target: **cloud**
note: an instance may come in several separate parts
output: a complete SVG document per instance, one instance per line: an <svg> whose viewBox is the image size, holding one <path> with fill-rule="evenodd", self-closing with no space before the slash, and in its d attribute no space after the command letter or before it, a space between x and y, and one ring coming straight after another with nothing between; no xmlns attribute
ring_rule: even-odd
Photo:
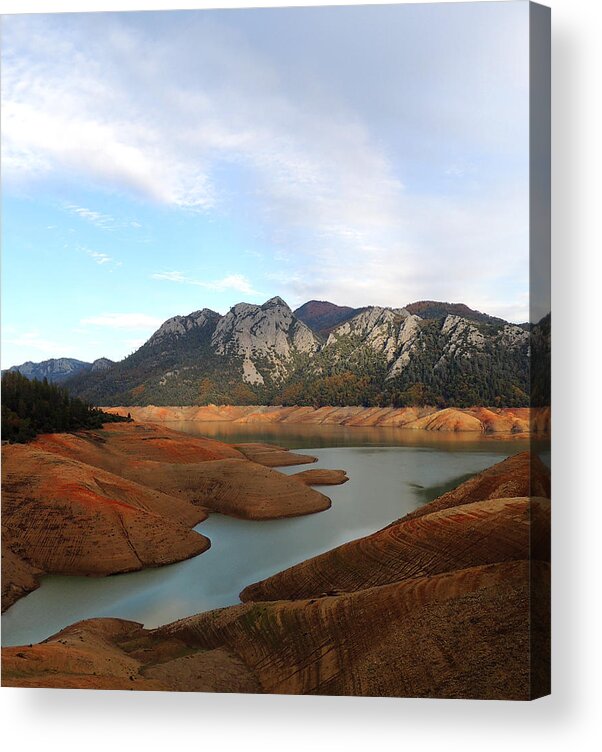
<svg viewBox="0 0 602 752"><path fill-rule="evenodd" d="M108 229L112 227L115 221L113 217L109 215L83 207L68 203L63 206L68 211L75 214L81 218L90 222L96 226L104 229Z"/></svg>
<svg viewBox="0 0 602 752"><path fill-rule="evenodd" d="M151 274L151 278L155 279L197 286L209 290L221 292L229 290L233 290L253 296L260 296L263 294L255 290L250 282L244 275L238 274L232 274L216 280L206 281L192 278L178 271L166 271Z"/></svg>
<svg viewBox="0 0 602 752"><path fill-rule="evenodd" d="M82 245L77 245L75 249L85 254L97 264L101 266L106 266L111 272L115 268L122 266L122 262L115 259L107 253L94 250ZM69 248L69 245L65 245L65 248Z"/></svg>
<svg viewBox="0 0 602 752"><path fill-rule="evenodd" d="M166 272L153 273L151 276L152 279L169 281L181 283L185 283L189 281L183 273L178 271L164 271Z"/></svg>
<svg viewBox="0 0 602 752"><path fill-rule="evenodd" d="M329 297L355 306L376 302L398 305L422 297L513 305L528 284L528 79L527 14L516 3L483 10L476 4L452 12L441 6L263 12L264 25L250 23L251 13L112 14L7 18L3 59L3 140L5 185L67 177L113 192L125 193L181 211L213 213L236 224L241 219L264 244L268 273L287 297ZM197 280L179 272L158 272L153 278L255 295L249 280L238 274L211 281ZM84 220L103 223L103 215L80 206L74 209Z"/></svg>
<svg viewBox="0 0 602 752"><path fill-rule="evenodd" d="M88 251L88 254L97 264L102 265L109 263L113 260L111 257L104 253L92 251Z"/></svg>
<svg viewBox="0 0 602 752"><path fill-rule="evenodd" d="M82 326L96 326L117 329L143 330L156 328L161 325L162 319L142 313L106 313L100 315L84 318L79 321Z"/></svg>
<svg viewBox="0 0 602 752"><path fill-rule="evenodd" d="M310 209L322 232L337 238L350 217L368 229L383 222L399 183L358 117L333 100L328 111L318 112L311 102L297 101L287 91L285 78L274 74L273 62L226 27L196 20L191 25L179 25L176 38L156 34L151 41L140 25L98 19L101 45L90 39L87 20L62 20L59 27L49 21L13 23L7 46L3 79L3 140L7 175L30 179L49 174L77 175L180 208L208 210L228 199L216 175L223 166L253 173L253 195L266 218L304 226ZM80 217L106 227L108 218L84 207L71 207ZM231 53L233 43L236 47L236 59Z"/></svg>

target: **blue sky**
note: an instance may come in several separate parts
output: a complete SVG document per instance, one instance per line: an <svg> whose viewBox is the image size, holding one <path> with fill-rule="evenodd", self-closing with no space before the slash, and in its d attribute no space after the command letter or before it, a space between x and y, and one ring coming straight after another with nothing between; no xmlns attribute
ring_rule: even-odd
<svg viewBox="0 0 602 752"><path fill-rule="evenodd" d="M513 321L528 320L528 3L484 3L145 13L72 14L4 17L2 27L2 366L60 356L120 359L138 347L166 317L208 307L224 312L237 301L260 302L278 293L293 307L314 297L352 306L375 304L399 306L424 298L461 302Z"/></svg>

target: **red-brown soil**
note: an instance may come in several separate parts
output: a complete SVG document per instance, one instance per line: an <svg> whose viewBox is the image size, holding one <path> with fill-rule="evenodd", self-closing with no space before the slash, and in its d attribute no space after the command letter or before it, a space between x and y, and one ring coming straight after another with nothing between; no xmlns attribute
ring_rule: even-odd
<svg viewBox="0 0 602 752"><path fill-rule="evenodd" d="M432 504L375 534L340 547L246 589L244 604L196 615L149 632L136 623L113 620L92 620L76 624L38 645L3 650L3 684L10 686L53 686L352 695L485 698L526 700L549 692L549 501L544 498L490 498L495 488L524 488L523 468L538 464L523 455L499 464ZM544 468L532 485L545 490Z"/></svg>
<svg viewBox="0 0 602 752"><path fill-rule="evenodd" d="M290 477L307 485L315 486L328 485L339 485L343 484L349 480L345 470L325 469L310 469L303 471L291 475Z"/></svg>
<svg viewBox="0 0 602 752"><path fill-rule="evenodd" d="M189 436L159 426L135 424L109 424L102 430L42 435L27 445L4 445L2 469L2 610L38 586L40 574L107 575L180 561L207 550L209 540L191 529L213 511L249 519L270 519L319 512L330 507L330 500L318 491L246 457L244 453L222 442ZM316 459L299 456L282 449L262 445L247 452L261 463L262 456L273 457L272 464L295 464Z"/></svg>
<svg viewBox="0 0 602 752"><path fill-rule="evenodd" d="M457 508L452 508L397 523L369 536L346 544L294 566L263 581L247 587L241 594L241 601L264 601L305 599L335 593L350 592L417 577L428 576L488 564L527 559L531 551L535 558L549 558L544 550L549 538L549 499L510 498L477 502ZM530 526L533 519L538 524Z"/></svg>
<svg viewBox="0 0 602 752"><path fill-rule="evenodd" d="M548 565L539 562L513 561L412 579L342 595L308 600L250 603L201 614L152 631L144 630L139 624L114 620L92 620L76 624L39 645L3 649L3 686L153 689L343 695L445 697L525 700L548 691L545 665L530 663L530 636L544 646L550 641L545 626L549 617L545 589L549 574ZM535 577L537 586L531 593L530 574Z"/></svg>
<svg viewBox="0 0 602 752"><path fill-rule="evenodd" d="M248 459L259 464L269 467L278 467L289 466L312 463L317 461L316 457L294 453L285 448L269 444L255 443L240 443L233 446Z"/></svg>
<svg viewBox="0 0 602 752"><path fill-rule="evenodd" d="M293 465L314 462L316 458L295 454L284 449L262 444L239 445L249 456L229 445L207 439L198 439L154 425L121 424L118 431L107 428L101 431L88 431L75 434L57 434L38 437L32 445L67 458L76 458L80 461L115 473L134 482L190 502L205 509L247 519L270 519L300 515L322 511L330 507L330 499L314 490L307 488L265 465ZM179 449L179 437L183 438L184 450ZM133 439L127 442L128 427ZM164 461L156 460L157 456L165 457ZM160 441L162 449L156 449Z"/></svg>
<svg viewBox="0 0 602 752"><path fill-rule="evenodd" d="M206 513L183 499L174 498L89 465L42 451L31 445L8 445L3 448L2 477L3 611L23 594L37 587L37 575L41 573L103 575L125 572L179 561L201 553L209 547L209 539L189 529L207 517Z"/></svg>

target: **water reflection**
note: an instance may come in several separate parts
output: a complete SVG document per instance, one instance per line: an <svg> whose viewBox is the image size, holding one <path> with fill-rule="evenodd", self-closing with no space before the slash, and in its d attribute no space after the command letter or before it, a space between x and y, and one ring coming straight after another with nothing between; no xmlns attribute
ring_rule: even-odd
<svg viewBox="0 0 602 752"><path fill-rule="evenodd" d="M547 445L544 441L519 435L509 436L483 435L473 432L445 432L416 430L391 427L366 427L331 425L272 423L236 423L229 421L204 422L196 421L167 421L163 424L172 429L195 435L208 437L232 443L243 442L262 442L274 443L292 449L335 447L397 446L416 447L434 447L442 451L459 451L497 453L504 455L530 449L541 450Z"/></svg>

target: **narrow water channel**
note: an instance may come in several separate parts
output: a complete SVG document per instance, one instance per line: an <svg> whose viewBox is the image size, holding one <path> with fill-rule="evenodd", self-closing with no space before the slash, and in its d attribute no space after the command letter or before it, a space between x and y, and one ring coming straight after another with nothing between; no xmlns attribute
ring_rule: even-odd
<svg viewBox="0 0 602 752"><path fill-rule="evenodd" d="M211 550L190 560L151 570L102 578L76 577L51 575L43 578L41 587L16 603L2 616L2 645L28 644L42 640L75 621L92 617L118 617L142 622L146 627L153 627L195 613L237 603L240 591L247 585L340 544L377 530L456 485L467 477L524 448L522 442L473 440L453 443L445 439L409 446L375 446L370 444L362 446L332 446L313 449L304 441L304 450L318 457L319 462L310 467L342 468L348 472L350 480L344 485L319 489L332 499L332 508L316 515L273 521L244 521L213 514L196 528L211 539ZM299 472L304 466L281 469L286 473ZM311 426L314 440L319 427ZM257 438L249 432L246 440ZM370 434L377 444L379 437Z"/></svg>

